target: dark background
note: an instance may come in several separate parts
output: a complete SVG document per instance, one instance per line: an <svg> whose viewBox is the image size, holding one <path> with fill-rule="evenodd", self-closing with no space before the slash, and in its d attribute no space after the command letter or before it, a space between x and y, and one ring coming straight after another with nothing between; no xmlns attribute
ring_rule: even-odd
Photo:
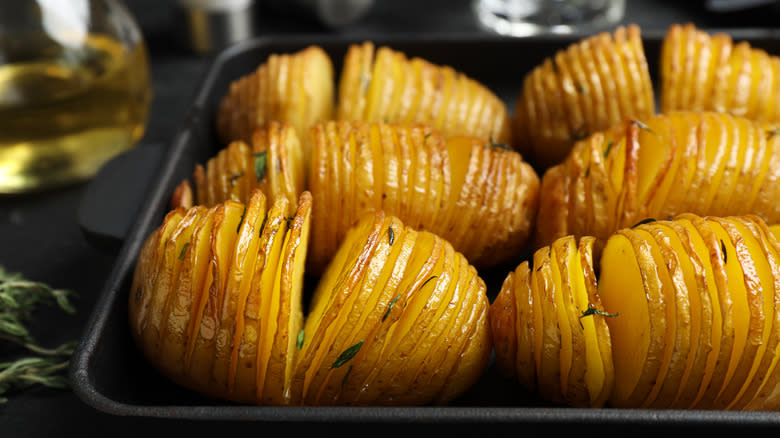
<svg viewBox="0 0 780 438"><path fill-rule="evenodd" d="M115 260L118 248L98 244L86 237L79 224L78 209L88 183L40 194L0 197L0 264L31 279L79 292L77 315L64 316L53 310L44 309L38 315L35 333L44 344L51 345L79 337ZM496 433L490 425L431 425L287 424L281 429L278 424L193 422L117 417L100 412L78 399L72 392L36 388L13 394L9 403L0 406L0 437L89 436L127 436L204 433L225 435L236 432L257 434L306 433L367 436L378 431L393 433ZM126 4L140 24L149 49L154 96L147 131L142 143L165 149L187 114L188 107L211 60L191 52L185 42L174 2L166 0L126 0ZM339 30L329 30L315 22L296 20L260 4L256 12L257 35L283 37L295 34L311 35L315 44L317 35L338 34L369 39L381 35L428 33L482 33L471 12L470 1L395 1L379 0L367 15L354 24ZM762 28L780 33L780 7L774 5L728 13L716 13L706 9L704 1L628 0L624 23L637 23L644 29L666 30L671 23L691 21L700 27L726 29ZM560 432L597 436L640 433L705 432L702 428L630 428L598 426L568 427L548 425L513 425L511 434ZM146 183L158 163L150 163L134 175ZM138 205L128 205L125 214L131 218Z"/></svg>

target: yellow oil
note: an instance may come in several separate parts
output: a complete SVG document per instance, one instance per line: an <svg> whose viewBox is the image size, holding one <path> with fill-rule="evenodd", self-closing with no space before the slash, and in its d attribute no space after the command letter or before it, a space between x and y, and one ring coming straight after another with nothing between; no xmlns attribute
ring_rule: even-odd
<svg viewBox="0 0 780 438"><path fill-rule="evenodd" d="M93 176L107 160L135 145L142 136L145 128L150 98L147 54L142 42L128 48L112 38L100 35L89 35L84 44L76 50L66 49L53 44L49 46L37 44L36 49L41 55L0 65L0 193L18 193L35 191L85 180Z"/></svg>

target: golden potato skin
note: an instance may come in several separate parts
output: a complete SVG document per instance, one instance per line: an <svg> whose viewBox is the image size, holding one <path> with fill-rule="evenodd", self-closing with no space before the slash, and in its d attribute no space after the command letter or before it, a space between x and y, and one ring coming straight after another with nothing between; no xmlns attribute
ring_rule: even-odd
<svg viewBox="0 0 780 438"><path fill-rule="evenodd" d="M443 404L461 394L479 378L487 364L492 347L487 321L488 303L484 284L473 267L442 238L424 231L415 231L396 218L379 211L366 214L351 228L315 290L305 328L305 340L297 358L292 386L295 402L307 405L404 405Z"/></svg>
<svg viewBox="0 0 780 438"><path fill-rule="evenodd" d="M196 206L189 209L179 208L168 214L162 225L149 236L139 256L129 299L129 319L133 338L145 357L163 374L182 385L208 395L244 403L259 403L263 398L263 388L277 382L288 382L289 378L280 370L262 375L259 371L284 352L275 353L272 347L290 337L285 327L295 326L294 321L301 312L299 292L303 274L283 267L302 263L306 253L297 249L307 245L312 198L308 192L302 193L293 216L288 216L288 199L279 197L266 212L266 199L260 190L254 190L247 205L229 200L209 208ZM285 391L279 390L274 400L283 404ZM270 318L273 307L277 313Z"/></svg>
<svg viewBox="0 0 780 438"><path fill-rule="evenodd" d="M500 373L519 382L526 390L539 393L546 401L581 407L603 407L614 385L614 376L609 331L603 314L586 314L591 309L602 309L597 292L593 256L593 238L584 238L577 242L572 236L556 240L552 246L536 250L531 262L525 261L508 274L499 293L490 308L489 317L497 367Z"/></svg>
<svg viewBox="0 0 780 438"><path fill-rule="evenodd" d="M614 129L594 134L576 145L564 162L547 170L542 178L541 200L536 223L535 244L538 248L566 235L593 236L603 241L618 229L631 226L647 218L665 219L686 212L702 215L726 216L744 214L757 214L769 223L780 223L780 205L777 181L780 177L780 138L777 126L719 113L707 112L673 112L641 120L629 120Z"/></svg>
<svg viewBox="0 0 780 438"><path fill-rule="evenodd" d="M702 217L686 213L669 220L651 221L617 231L605 242L598 265L587 257L573 258L575 247L580 255L593 254L593 237L576 240L569 235L535 251L532 265L525 261L507 277L489 312L497 366L502 373L518 380L528 391L535 391L548 401L575 406L605 406L620 408L752 410L776 410L779 380L777 366L780 344L780 243L768 225L759 216ZM576 301L578 285L586 284L587 300Z"/></svg>
<svg viewBox="0 0 780 438"><path fill-rule="evenodd" d="M301 142L293 126L271 120L266 128L256 130L251 137L251 144L238 140L232 142L204 165L197 164L192 179L195 190L189 180L184 180L175 190L169 206L173 209L179 207L189 208L196 204L210 207L228 200L247 202L253 190L260 189L271 202L280 197L285 197L289 200L295 200L304 191L305 183L304 154Z"/></svg>
<svg viewBox="0 0 780 438"><path fill-rule="evenodd" d="M493 349L488 326L486 286L474 267L445 240L429 232L416 231L381 211L369 213L351 229L316 288L308 315L304 319L303 282L310 233L312 196L303 191L292 217L286 196L276 199L267 210L263 191L253 190L247 205L231 200L210 207L175 208L143 244L130 290L128 318L133 338L145 358L164 375L179 384L212 397L259 405L412 405L445 403L461 394L480 377Z"/></svg>
<svg viewBox="0 0 780 438"><path fill-rule="evenodd" d="M371 41L350 46L344 60L344 69L339 81L338 98L336 116L337 120L398 123L421 123L433 126L446 137L464 135L511 145L511 123L505 103L485 86L448 66L441 66L417 57L408 58L405 54L387 47L376 48Z"/></svg>
<svg viewBox="0 0 780 438"><path fill-rule="evenodd" d="M325 51L317 46L310 46L298 52L290 54L272 54L253 72L234 81L219 104L216 121L217 133L224 144L237 140L250 142L255 131L260 128L266 128L269 122L274 121L285 122L295 127L298 132L304 132L312 124L319 121L332 119L334 112L334 75L332 61Z"/></svg>
<svg viewBox="0 0 780 438"><path fill-rule="evenodd" d="M522 91L515 105L515 113L513 125L515 146L536 168L544 170L562 161L577 141L581 140L596 132L607 129L630 117L642 119L652 116L655 112L653 89L639 29L635 24L627 27L618 27L613 34L605 32L584 39L546 59L524 77Z"/></svg>
<svg viewBox="0 0 780 438"><path fill-rule="evenodd" d="M766 51L751 47L748 42L736 42L726 33L709 34L696 28L692 23L672 25L663 39L660 63L661 95L660 102L662 111L709 111L722 112L759 121L774 123L780 122L780 58L769 55Z"/></svg>
<svg viewBox="0 0 780 438"><path fill-rule="evenodd" d="M383 210L402 219L410 227L435 233L447 240L473 264L479 267L495 265L520 252L529 238L538 201L539 180L533 169L516 152L474 138L458 136L446 139L427 125L413 125L338 121L315 125L312 129L313 159L309 180L312 194L315 199L312 248L310 268L316 272L329 261L351 225L365 213L375 210Z"/></svg>

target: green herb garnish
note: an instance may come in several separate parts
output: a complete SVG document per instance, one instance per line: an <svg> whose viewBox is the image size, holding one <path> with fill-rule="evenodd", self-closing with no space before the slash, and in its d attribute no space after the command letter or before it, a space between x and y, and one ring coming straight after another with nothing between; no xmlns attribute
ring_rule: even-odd
<svg viewBox="0 0 780 438"><path fill-rule="evenodd" d="M580 318L593 315L599 315L608 317L613 318L619 316L619 312L612 314L602 310L596 308L589 304L587 310L581 312Z"/></svg>
<svg viewBox="0 0 780 438"><path fill-rule="evenodd" d="M721 238L720 241L722 253L722 256L724 264L728 263L727 262L727 256L726 247L724 242Z"/></svg>
<svg viewBox="0 0 780 438"><path fill-rule="evenodd" d="M178 257L179 260L184 260L189 244L189 242L186 242L183 246L181 251Z"/></svg>
<svg viewBox="0 0 780 438"><path fill-rule="evenodd" d="M350 374L352 370L353 366L351 363L350 365L342 380L341 385L342 389L343 388L346 382L348 377Z"/></svg>
<svg viewBox="0 0 780 438"><path fill-rule="evenodd" d="M633 124L644 130L645 130L655 135L657 135L649 126L642 122L637 120L632 119L631 122Z"/></svg>
<svg viewBox="0 0 780 438"><path fill-rule="evenodd" d="M613 140L610 140L607 144L607 146L602 157L607 158L610 152L613 145Z"/></svg>
<svg viewBox="0 0 780 438"><path fill-rule="evenodd" d="M388 316L395 302L402 296L399 294L390 302L387 309L382 318L382 322L384 322Z"/></svg>
<svg viewBox="0 0 780 438"><path fill-rule="evenodd" d="M512 148L507 145L504 143L492 141L488 144L484 146L491 148L492 149L498 149L512 151Z"/></svg>
<svg viewBox="0 0 780 438"><path fill-rule="evenodd" d="M64 343L54 348L43 348L32 335L26 325L32 321L33 313L39 304L55 304L62 310L71 314L76 312L70 301L73 293L66 290L54 289L45 284L24 279L20 274L10 273L0 266L0 346L15 345L23 348L35 355L0 363L0 404L9 400L4 395L13 390L18 390L37 384L55 388L67 388L69 384L65 374L69 364L69 358L75 347L75 341Z"/></svg>
<svg viewBox="0 0 780 438"><path fill-rule="evenodd" d="M254 168L256 177L258 182L262 180L265 176L267 171L267 151L263 151L252 155L255 157Z"/></svg>
<svg viewBox="0 0 780 438"><path fill-rule="evenodd" d="M245 205L241 215L241 217L236 230L237 234L239 232L242 224L243 223L246 211L246 205Z"/></svg>
<svg viewBox="0 0 780 438"><path fill-rule="evenodd" d="M350 361L358 352L362 346L365 341L361 341L354 345L348 348L338 356L338 357L331 366L330 369L338 368Z"/></svg>
<svg viewBox="0 0 780 438"><path fill-rule="evenodd" d="M300 350L301 349L302 349L304 343L305 335L304 329L301 329L298 334L296 340L296 349Z"/></svg>
<svg viewBox="0 0 780 438"><path fill-rule="evenodd" d="M394 231L391 225L388 229L387 233L388 235L388 239L389 245L393 245L395 236L394 235Z"/></svg>

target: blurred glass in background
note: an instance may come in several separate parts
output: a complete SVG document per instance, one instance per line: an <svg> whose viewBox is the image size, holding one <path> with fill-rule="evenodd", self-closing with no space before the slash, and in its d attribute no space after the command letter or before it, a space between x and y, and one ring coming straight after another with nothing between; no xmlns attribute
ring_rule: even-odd
<svg viewBox="0 0 780 438"><path fill-rule="evenodd" d="M133 18L118 0L16 0L0 2L0 193L21 193L46 189L89 179L110 158L134 146L144 133L151 95L147 54L142 36Z"/></svg>
<svg viewBox="0 0 780 438"><path fill-rule="evenodd" d="M473 7L478 22L485 28L503 35L521 37L549 33L567 34L582 32L589 32L610 27L621 21L625 13L625 0L474 0Z"/></svg>

